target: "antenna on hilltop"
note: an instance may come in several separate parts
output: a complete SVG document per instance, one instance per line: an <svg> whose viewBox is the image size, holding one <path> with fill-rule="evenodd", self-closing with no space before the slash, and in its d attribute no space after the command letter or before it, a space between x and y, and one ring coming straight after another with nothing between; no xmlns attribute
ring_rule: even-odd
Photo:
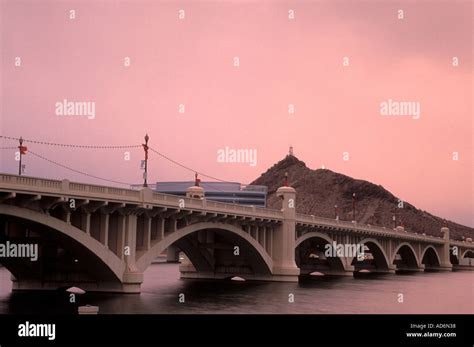
<svg viewBox="0 0 474 347"><path fill-rule="evenodd" d="M287 155L291 156L294 156L293 150L293 146L290 145L289 150L289 154Z"/></svg>

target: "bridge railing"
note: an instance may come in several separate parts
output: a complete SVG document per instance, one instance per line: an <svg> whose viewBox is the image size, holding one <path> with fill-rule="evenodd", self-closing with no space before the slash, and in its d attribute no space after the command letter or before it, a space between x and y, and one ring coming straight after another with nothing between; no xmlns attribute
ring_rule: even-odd
<svg viewBox="0 0 474 347"><path fill-rule="evenodd" d="M10 186L20 191L49 192L64 192L66 191L92 194L103 194L112 195L130 198L139 198L140 194L138 191L90 184L86 184L74 182L70 182L67 180L56 180L32 177L28 176L21 176L4 174L0 174L0 182L4 185Z"/></svg>
<svg viewBox="0 0 474 347"><path fill-rule="evenodd" d="M254 206L248 206L236 204L225 203L202 199L184 197L162 193L153 192L153 202L154 202L179 208L180 204L184 204L184 209L191 208L204 210L209 212L226 213L232 214L233 213L249 216L276 219L282 219L282 215L281 211L262 208L257 208Z"/></svg>
<svg viewBox="0 0 474 347"><path fill-rule="evenodd" d="M0 174L0 182L3 186L12 188L19 191L37 192L38 194L43 193L52 193L65 194L72 193L79 196L100 198L104 194L118 198L124 198L136 200L139 203L140 192L127 189L97 185L72 182L67 181L69 180L56 180L16 175Z"/></svg>
<svg viewBox="0 0 474 347"><path fill-rule="evenodd" d="M442 238L429 235L422 235L406 231L398 231L394 229L371 225L365 224L360 224L355 222L338 220L322 217L317 217L312 215L308 215L296 213L297 223L301 223L313 225L319 225L323 224L328 226L351 229L381 234L399 235L397 236L403 235L412 238L435 241L436 242L442 242Z"/></svg>
<svg viewBox="0 0 474 347"><path fill-rule="evenodd" d="M57 190L61 190L61 181L48 179L37 178L33 177L12 175L4 174L0 174L0 182L10 185L14 185L20 187L40 187L52 189Z"/></svg>
<svg viewBox="0 0 474 347"><path fill-rule="evenodd" d="M138 199L140 196L140 192L132 190L119 188L96 185L84 184L80 183L70 182L69 185L69 191L83 192L85 193L102 194L113 195L119 197L130 198L134 198Z"/></svg>
<svg viewBox="0 0 474 347"><path fill-rule="evenodd" d="M0 181L3 186L16 191L34 192L40 194L60 194L78 196L86 198L111 199L124 200L131 203L142 203L142 190L128 189L75 182L71 182L67 180L56 180L24 176L4 174L0 174ZM282 215L281 211L248 206L183 197L162 193L153 192L150 203L160 204L176 208L180 208L181 203L184 202L183 208L194 208L212 212L225 213L233 213L253 217L271 219L282 219Z"/></svg>
<svg viewBox="0 0 474 347"><path fill-rule="evenodd" d="M283 218L282 212L278 210L274 210L266 208L258 208L254 206L247 206L238 204L234 204L218 202L208 200L206 203L207 208L211 208L225 212L225 211L238 212L236 213L247 214L253 216L272 218L280 219Z"/></svg>

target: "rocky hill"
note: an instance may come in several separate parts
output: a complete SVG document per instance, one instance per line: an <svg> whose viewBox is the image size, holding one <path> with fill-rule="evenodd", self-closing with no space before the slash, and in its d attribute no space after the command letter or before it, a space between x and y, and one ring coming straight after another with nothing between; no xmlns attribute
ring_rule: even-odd
<svg viewBox="0 0 474 347"><path fill-rule="evenodd" d="M441 218L419 209L407 202L403 202L403 208L399 208L399 199L381 186L362 180L355 179L326 169L313 170L307 167L305 163L294 156L289 155L270 168L251 184L268 186L267 207L277 209L281 208L280 202L276 195L276 190L283 184L285 172L288 172L288 180L291 186L296 189L297 193L296 205L298 213L311 214L322 217L335 218L335 205L338 206L339 219L344 220L352 220L352 196L355 192L356 220L361 223L390 227L394 227L393 216L396 215L397 225L403 225L408 232L425 233L429 235L442 236L440 230L443 225L449 227L452 239L460 239L474 236L474 228L467 227Z"/></svg>

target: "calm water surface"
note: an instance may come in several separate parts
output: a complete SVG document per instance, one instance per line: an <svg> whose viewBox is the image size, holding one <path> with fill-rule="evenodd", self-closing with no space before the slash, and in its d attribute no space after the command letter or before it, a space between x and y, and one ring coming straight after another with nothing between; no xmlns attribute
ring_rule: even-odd
<svg viewBox="0 0 474 347"><path fill-rule="evenodd" d="M70 304L66 293L47 292L11 293L10 273L4 268L0 266L0 314L15 313L70 313L77 312L77 305L91 304L99 306L101 313L149 314L160 313L281 313L408 313L474 313L474 272L457 272L419 273L404 275L384 275L368 278L320 278L313 281L301 283L259 283L231 281L179 280L178 264L157 263L151 265L146 272L141 294L120 295L116 294L99 294L87 293L79 298L77 304ZM185 294L185 303L178 303L178 296L181 292ZM294 294L294 303L288 302L289 294ZM403 294L403 303L398 302L400 293Z"/></svg>

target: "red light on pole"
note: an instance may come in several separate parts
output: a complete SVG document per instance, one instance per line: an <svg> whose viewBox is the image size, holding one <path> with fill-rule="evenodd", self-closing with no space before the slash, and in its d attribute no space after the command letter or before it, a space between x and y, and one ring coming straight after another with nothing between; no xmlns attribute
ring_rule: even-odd
<svg viewBox="0 0 474 347"><path fill-rule="evenodd" d="M200 181L202 181L198 178L198 174L196 171L195 176L195 186L199 187L200 185Z"/></svg>
<svg viewBox="0 0 474 347"><path fill-rule="evenodd" d="M17 174L21 175L22 173L22 155L26 155L27 149L27 147L22 145L23 144L23 140L21 136L19 139L19 147L18 145L19 151L19 173Z"/></svg>

